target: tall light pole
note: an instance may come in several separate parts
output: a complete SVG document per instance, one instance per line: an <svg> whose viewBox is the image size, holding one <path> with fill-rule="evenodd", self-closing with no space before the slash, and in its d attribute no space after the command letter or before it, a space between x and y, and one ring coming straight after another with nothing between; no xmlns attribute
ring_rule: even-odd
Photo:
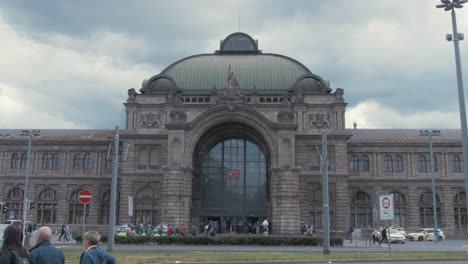
<svg viewBox="0 0 468 264"><path fill-rule="evenodd" d="M457 26L456 19L455 8L462 8L464 4L468 2L468 0L441 0L441 4L435 6L438 8L444 8L445 11L451 11L453 34L447 34L445 38L449 41L453 40L455 53L456 70L457 80L458 94L460 114L462 135L463 141L463 165L465 185L465 190L466 204L468 209L468 133L466 115L464 96L462 73L460 58L459 46L458 42L464 38L463 34L457 32ZM466 234L468 234L468 224L467 226Z"/></svg>
<svg viewBox="0 0 468 264"><path fill-rule="evenodd" d="M21 136L28 136L28 148L27 152L26 169L25 183L23 195L23 211L22 215L23 225L23 239L22 243L24 247L25 241L25 234L27 215L28 194L29 182L29 177L31 169L31 153L32 137L40 135L40 130L24 130L21 132Z"/></svg>
<svg viewBox="0 0 468 264"><path fill-rule="evenodd" d="M421 130L420 133L421 136L428 136L430 154L430 166L432 181L432 191L433 213L434 229L435 231L438 229L437 214L436 193L435 190L435 171L434 166L432 137L435 136L439 136L440 134L440 130ZM437 242L438 240L438 232L434 233L436 237L435 241Z"/></svg>
<svg viewBox="0 0 468 264"><path fill-rule="evenodd" d="M329 213L329 202L328 179L328 165L327 142L327 135L325 131L322 135L322 167L323 165L322 172L322 181L323 215L323 255L330 255L330 236Z"/></svg>
<svg viewBox="0 0 468 264"><path fill-rule="evenodd" d="M107 249L111 253L113 251L114 241L115 220L116 216L116 204L117 182L117 178L119 163L119 155L118 157L119 149L119 126L116 126L114 132L114 148L113 163L112 170L111 193L110 207L109 218L108 240Z"/></svg>

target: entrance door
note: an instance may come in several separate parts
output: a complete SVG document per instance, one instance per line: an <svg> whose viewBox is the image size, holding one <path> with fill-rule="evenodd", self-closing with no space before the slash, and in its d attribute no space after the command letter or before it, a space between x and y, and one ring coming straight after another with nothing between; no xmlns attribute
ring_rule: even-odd
<svg viewBox="0 0 468 264"><path fill-rule="evenodd" d="M243 219L247 217L255 217L267 215L266 201L267 199L267 163L264 154L258 144L253 141L243 138L230 137L219 141L214 144L205 152L201 152L201 184L200 188L201 192L201 199L200 218L204 219L209 216L227 217L238 219Z"/></svg>

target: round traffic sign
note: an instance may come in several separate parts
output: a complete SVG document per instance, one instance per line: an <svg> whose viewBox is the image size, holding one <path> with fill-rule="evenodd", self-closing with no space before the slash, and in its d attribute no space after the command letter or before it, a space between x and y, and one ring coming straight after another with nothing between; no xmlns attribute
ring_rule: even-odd
<svg viewBox="0 0 468 264"><path fill-rule="evenodd" d="M79 201L83 204L88 204L92 199L92 195L91 191L87 189L84 189L79 192Z"/></svg>
<svg viewBox="0 0 468 264"><path fill-rule="evenodd" d="M390 199L388 197L384 197L382 200L382 205L384 209L389 209L391 204Z"/></svg>

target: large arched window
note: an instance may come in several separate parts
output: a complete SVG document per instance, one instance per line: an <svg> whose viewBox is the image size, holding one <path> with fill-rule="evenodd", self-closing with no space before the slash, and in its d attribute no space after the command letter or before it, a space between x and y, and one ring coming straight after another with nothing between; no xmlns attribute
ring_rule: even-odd
<svg viewBox="0 0 468 264"><path fill-rule="evenodd" d="M395 158L394 167L394 171L397 172L403 172L404 168L403 164L403 160L402 156L398 155Z"/></svg>
<svg viewBox="0 0 468 264"><path fill-rule="evenodd" d="M312 225L317 228L322 228L323 226L322 220L323 214L323 197L322 193L323 193L321 189L315 189L310 192L308 192L308 203L310 206L310 225ZM329 214L330 226L332 227L334 226L333 215L333 210L335 202L333 196L330 192L329 197Z"/></svg>
<svg viewBox="0 0 468 264"><path fill-rule="evenodd" d="M417 166L418 172L427 172L427 160L425 156L423 155L419 155L418 158L417 162Z"/></svg>
<svg viewBox="0 0 468 264"><path fill-rule="evenodd" d="M352 172L359 172L359 157L355 155L352 155L351 158L350 167Z"/></svg>
<svg viewBox="0 0 468 264"><path fill-rule="evenodd" d="M58 169L59 165L59 157L58 153L54 153L52 156L51 161L51 169Z"/></svg>
<svg viewBox="0 0 468 264"><path fill-rule="evenodd" d="M372 227L372 208L370 196L366 192L362 191L358 191L353 194L351 202L351 216L350 214L351 221L351 225L355 227L362 228Z"/></svg>
<svg viewBox="0 0 468 264"><path fill-rule="evenodd" d="M11 161L10 168L15 169L17 169L18 168L18 164L19 158L17 153L13 153L11 157Z"/></svg>
<svg viewBox="0 0 468 264"><path fill-rule="evenodd" d="M20 169L24 169L26 168L27 158L27 153L23 153L21 156L20 163Z"/></svg>
<svg viewBox="0 0 468 264"><path fill-rule="evenodd" d="M451 164L452 172L462 172L461 160L459 156L457 155L452 155Z"/></svg>
<svg viewBox="0 0 468 264"><path fill-rule="evenodd" d="M384 156L384 172L392 172L393 170L393 161L392 156L388 155Z"/></svg>
<svg viewBox="0 0 468 264"><path fill-rule="evenodd" d="M84 206L79 200L79 193L82 189L77 189L71 194L69 202L69 218L68 223L73 224L83 224ZM86 219L89 219L89 207L91 206L86 206Z"/></svg>
<svg viewBox="0 0 468 264"><path fill-rule="evenodd" d="M83 158L83 168L84 170L88 170L91 169L92 165L90 155L89 153L86 153Z"/></svg>
<svg viewBox="0 0 468 264"><path fill-rule="evenodd" d="M76 154L74 155L73 164L73 169L76 170L81 170L82 166L82 159L81 154Z"/></svg>
<svg viewBox="0 0 468 264"><path fill-rule="evenodd" d="M46 188L40 193L38 202L37 203L38 206L37 211L37 223L55 224L57 221L57 204L56 191L51 188Z"/></svg>
<svg viewBox="0 0 468 264"><path fill-rule="evenodd" d="M101 201L101 211L100 224L109 224L110 208L110 203L111 199L110 198L111 194L111 190L107 190L103 195ZM116 209L116 213L115 217L116 217L115 223L119 223L119 207L120 209L119 203L120 205L119 197L119 193L117 193Z"/></svg>
<svg viewBox="0 0 468 264"><path fill-rule="evenodd" d="M5 215L7 218L13 217L13 219L22 219L23 203L23 190L17 187L15 187L8 192L7 199L5 202L6 204L8 209Z"/></svg>
<svg viewBox="0 0 468 264"><path fill-rule="evenodd" d="M51 156L47 153L45 153L42 158L42 169L51 169L51 165L52 161Z"/></svg>
<svg viewBox="0 0 468 264"><path fill-rule="evenodd" d="M364 172L369 172L369 160L368 156L364 155L362 155L359 160L359 171Z"/></svg>
<svg viewBox="0 0 468 264"><path fill-rule="evenodd" d="M461 230L465 231L467 229L468 221L467 213L466 200L465 192L459 192L455 197L454 202L454 206L455 228Z"/></svg>
<svg viewBox="0 0 468 264"><path fill-rule="evenodd" d="M147 186L139 189L136 193L134 200L134 211L135 209L134 218L136 223L142 223L146 225L151 224L149 225L154 225L158 224L157 213L158 213L157 208L159 200L159 191L152 187Z"/></svg>
<svg viewBox="0 0 468 264"><path fill-rule="evenodd" d="M433 156L433 160L434 172L437 172L438 170L437 162L437 158L434 154Z"/></svg>
<svg viewBox="0 0 468 264"><path fill-rule="evenodd" d="M394 200L394 224L397 226L403 227L407 226L407 204L404 195L399 192L393 192Z"/></svg>
<svg viewBox="0 0 468 264"><path fill-rule="evenodd" d="M433 202L432 191L425 191L421 196L419 202L420 223L420 227L433 227L434 225L434 217ZM440 200L438 195L436 195L437 218L439 226L442 226L441 220L442 220L441 216L441 212L442 210Z"/></svg>

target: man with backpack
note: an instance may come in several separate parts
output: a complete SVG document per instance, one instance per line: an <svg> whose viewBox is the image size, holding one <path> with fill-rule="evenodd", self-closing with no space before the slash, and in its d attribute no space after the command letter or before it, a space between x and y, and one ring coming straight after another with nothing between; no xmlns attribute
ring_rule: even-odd
<svg viewBox="0 0 468 264"><path fill-rule="evenodd" d="M79 264L101 264L105 263L108 264L112 264L116 263L115 258L109 254L99 247L98 243L99 243L101 237L97 231L90 230L83 235L83 243L85 250L81 255Z"/></svg>

